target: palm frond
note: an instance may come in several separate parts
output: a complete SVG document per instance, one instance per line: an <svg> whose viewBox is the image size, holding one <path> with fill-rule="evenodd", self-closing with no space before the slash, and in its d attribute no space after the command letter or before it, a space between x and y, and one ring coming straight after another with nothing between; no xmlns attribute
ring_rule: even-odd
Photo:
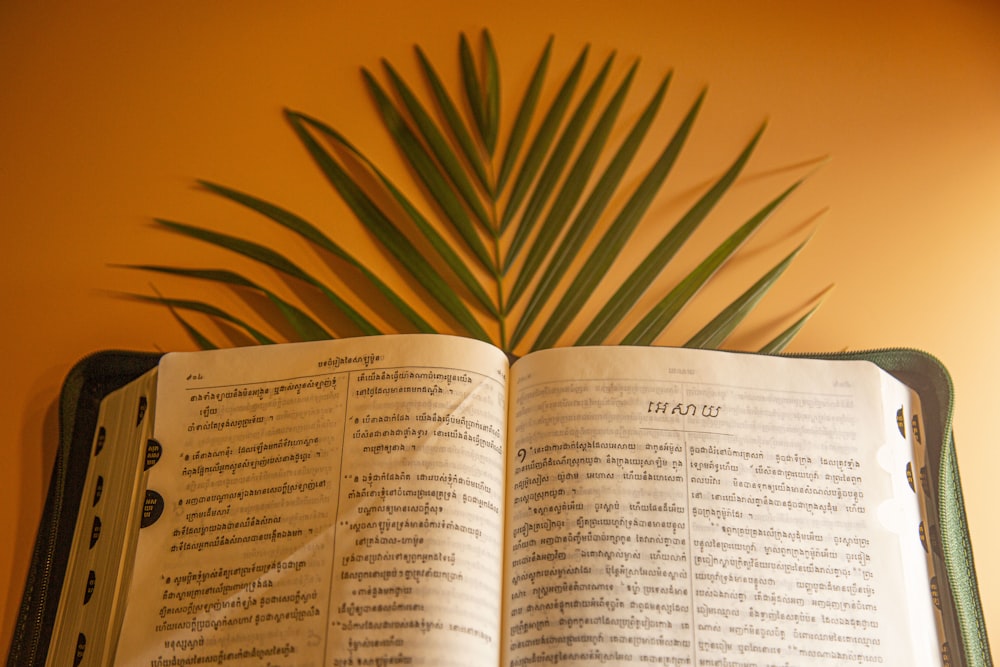
<svg viewBox="0 0 1000 667"><path fill-rule="evenodd" d="M208 191L257 214L345 264L382 298L360 307L358 292L329 286L304 265L254 241L195 225L161 220L171 231L221 247L302 282L323 295L330 307L364 335L381 333L365 310L422 332L434 332L425 311L435 310L449 322L446 329L492 342L510 353L558 344L600 289L613 295L585 325L575 344L654 344L677 314L801 184L796 181L750 217L662 295L661 278L685 244L738 181L763 134L761 125L734 160L618 285L604 285L668 179L691 136L706 94L701 92L647 167L634 164L653 130L673 73L664 75L637 116L623 128L620 120L638 72L638 61L619 69L611 52L589 73L590 45L584 46L547 95L546 88L554 60L554 39L548 39L533 66L524 90L510 96L502 87L500 59L490 33L483 31L476 49L464 33L458 39L458 85L451 90L424 49L415 47L417 81L408 80L401 68L383 60L383 80L365 67L361 71L377 115L407 165L406 173L390 176L340 131L308 113L288 110L285 114L293 133L333 190L421 296L419 303L408 300L351 251L333 240L338 235L276 204L219 183L199 181ZM276 290L228 269L185 269L154 264L133 264L130 268L250 289L262 295L278 310L279 327L305 340L333 335L312 312L279 296ZM716 315L686 345L718 348L767 293L798 254L801 244ZM167 307L200 346L214 344L177 312L181 309L228 323L261 343L272 340L243 319L201 301L157 296L145 300ZM775 337L764 350L780 350L803 326L814 309ZM577 257L598 228L604 230L586 258ZM508 124L502 123L506 98L517 106ZM643 310L639 305L651 291L654 305ZM612 338L622 325L629 332L617 341ZM624 137L615 149L607 148L615 135Z"/></svg>
<svg viewBox="0 0 1000 667"><path fill-rule="evenodd" d="M361 273L363 277L383 295L420 333L434 333L433 327L404 300L372 271L313 224L289 211L247 194L209 181L198 181L202 186L219 195L258 213L287 228L324 250L343 260Z"/></svg>
<svg viewBox="0 0 1000 667"><path fill-rule="evenodd" d="M535 225L543 210L549 202L550 197L563 175L580 137L594 107L611 67L613 56L609 56L572 114L539 176L523 211L508 248L504 266L505 274L516 259L525 242L535 229ZM575 182L572 178L567 179L567 185L577 184L581 189L586 180L587 173L577 173ZM626 82L632 81L630 72Z"/></svg>
<svg viewBox="0 0 1000 667"><path fill-rule="evenodd" d="M737 326L754 308L784 272L809 240L801 244L771 269L685 343L685 347L707 349L715 349L720 347Z"/></svg>
<svg viewBox="0 0 1000 667"><path fill-rule="evenodd" d="M551 258L536 286L514 330L511 343L513 348L518 344L551 296L611 200L651 125L665 94L670 78L668 74L599 179Z"/></svg>
<svg viewBox="0 0 1000 667"><path fill-rule="evenodd" d="M505 232L512 221L532 186L546 154L553 141L581 77L586 63L589 50L589 46L582 50L574 66L567 76L541 122L539 128L530 144L513 183L511 192L504 206L504 211L498 228L501 233Z"/></svg>
<svg viewBox="0 0 1000 667"><path fill-rule="evenodd" d="M817 311L821 305L822 299L809 309L805 314L786 329L777 334L772 340L757 351L762 354L780 354ZM824 293L829 292L832 286L827 288Z"/></svg>
<svg viewBox="0 0 1000 667"><path fill-rule="evenodd" d="M235 272L224 269L192 269L154 265L133 265L128 268L209 281L247 288L260 292L272 303L302 341L332 339L331 333L305 311L284 299L272 291ZM236 325L244 330L260 343L269 344L275 342L248 324L208 304L187 301L182 305L175 299L169 303L174 307L180 307L208 314ZM166 302L162 297L157 301ZM137 294L135 298L143 298Z"/></svg>
<svg viewBox="0 0 1000 667"><path fill-rule="evenodd" d="M241 329L261 344L274 344L274 340L241 319L211 304L196 300L178 299L159 296L137 295L130 295L135 299L166 306L174 316L190 334L204 347L215 347L214 344L205 345L206 342L211 343L207 337L191 325L176 312L179 310L187 310L208 315L218 320L232 324Z"/></svg>
<svg viewBox="0 0 1000 667"><path fill-rule="evenodd" d="M770 203L738 229L714 250L663 299L624 337L623 342L627 344L640 345L651 345L678 313L711 278L728 259L735 253L797 186L797 184L791 187Z"/></svg>
<svg viewBox="0 0 1000 667"><path fill-rule="evenodd" d="M549 347L555 344L562 333L589 298L614 261L641 220L656 194L668 176L691 130L702 98L698 99L658 159L629 199L573 281L542 330L535 344L535 348ZM630 291L639 278L634 278L623 287Z"/></svg>

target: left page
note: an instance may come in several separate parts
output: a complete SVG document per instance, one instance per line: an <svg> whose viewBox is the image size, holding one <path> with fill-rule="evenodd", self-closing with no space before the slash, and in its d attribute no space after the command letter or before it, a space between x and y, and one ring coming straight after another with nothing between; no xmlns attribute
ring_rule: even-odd
<svg viewBox="0 0 1000 667"><path fill-rule="evenodd" d="M155 435L163 454L150 473L149 492L162 499L159 517L141 531L116 665L220 664L224 665L497 664L499 647L506 357L492 346L454 337L417 335L377 337L169 355L161 362Z"/></svg>

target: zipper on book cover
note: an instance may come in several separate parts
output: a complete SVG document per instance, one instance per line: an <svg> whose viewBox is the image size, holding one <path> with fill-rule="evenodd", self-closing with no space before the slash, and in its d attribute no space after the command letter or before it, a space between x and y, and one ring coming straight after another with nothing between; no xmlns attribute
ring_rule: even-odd
<svg viewBox="0 0 1000 667"><path fill-rule="evenodd" d="M65 500L65 488L67 461L71 449L72 433L67 433L68 423L64 404L66 387L64 383L59 394L59 414L58 419L59 449L56 456L54 472L50 483L55 490L53 502L48 523L41 568L37 582L28 580L38 592L38 602L32 618L33 622L30 628L30 635L26 651L28 659L25 665L35 665L38 657L41 631L51 589L51 577L57 543L58 530ZM84 366L92 359L97 357L103 353L92 353L82 358L71 368L70 373ZM82 382L73 407L74 425L76 421L76 410L82 394ZM22 630L29 614L21 614L18 630Z"/></svg>
<svg viewBox="0 0 1000 667"><path fill-rule="evenodd" d="M58 530L65 500L65 485L68 460L73 434L65 432L68 426L63 404L64 398L61 390L59 398L60 403L58 425L60 444L60 451L57 457L55 472L52 482L57 490L54 499L51 517L48 527L46 547L41 574L41 580L38 585L38 605L35 615L33 636L29 651L29 665L35 665L38 655L40 640L40 632L51 590L51 577L57 544ZM76 423L76 409L82 394L82 383L75 401L73 415ZM97 357L97 353L87 356L73 367L79 367L92 357ZM66 443L66 451L62 451Z"/></svg>
<svg viewBox="0 0 1000 667"><path fill-rule="evenodd" d="M27 636L27 640L19 646L17 658L26 653L28 661L14 663L18 665L36 665L39 658L41 630L52 589L51 577L58 546L58 534L66 499L65 488L69 457L72 451L75 430L77 425L79 405L87 385L84 381L84 370L92 367L96 359L118 355L156 354L109 349L85 355L72 366L61 387L58 400L59 410L58 423L59 443L48 495L53 501L47 525L39 528L39 538L45 529L46 540L42 549L38 549L40 540L36 539L36 547L33 551L33 563L41 562L37 577L30 576L37 570L31 567L25 589L27 595L29 584L37 593L37 607L33 610L21 609L14 637ZM66 410L68 379L79 373L79 382L70 410ZM13 645L8 659L14 656ZM29 620L33 620L32 625L25 627ZM46 650L51 647L52 637Z"/></svg>
<svg viewBox="0 0 1000 667"><path fill-rule="evenodd" d="M63 434L66 427L64 414L60 408L59 420L60 450L56 458L54 475L51 481L57 491L54 495L54 500L47 530L41 569L37 582L32 582L38 592L38 602L30 627L30 639L27 649L28 665L35 665L39 649L40 635L51 585L51 576L58 530L59 520L64 502L64 487L66 471L66 456L69 452L63 452ZM20 619L22 626L27 620L25 616Z"/></svg>

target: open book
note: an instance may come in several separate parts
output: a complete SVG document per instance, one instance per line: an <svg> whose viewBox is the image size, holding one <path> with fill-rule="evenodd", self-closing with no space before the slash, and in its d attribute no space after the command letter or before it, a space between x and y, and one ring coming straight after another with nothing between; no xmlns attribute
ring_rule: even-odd
<svg viewBox="0 0 1000 667"><path fill-rule="evenodd" d="M963 554L939 530L939 507L955 489L939 489L949 424L927 424L918 393L869 361L804 359L662 348L569 348L535 352L511 364L504 353L484 343L446 336L411 335L174 354L102 401L79 490L80 504L50 630L33 649L51 665L455 665L646 664L675 665L986 664L989 659L963 526L941 528L965 538ZM955 566L944 570L945 548Z"/></svg>

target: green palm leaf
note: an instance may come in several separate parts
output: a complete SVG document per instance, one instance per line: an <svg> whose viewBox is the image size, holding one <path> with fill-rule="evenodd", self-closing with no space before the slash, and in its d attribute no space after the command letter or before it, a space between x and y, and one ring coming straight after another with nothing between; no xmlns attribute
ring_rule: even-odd
<svg viewBox="0 0 1000 667"><path fill-rule="evenodd" d="M500 79L497 55L488 31L482 31L484 45L485 61L484 92L485 96L483 108L484 124L483 140L488 153L493 156L495 149L499 130L500 114Z"/></svg>
<svg viewBox="0 0 1000 667"><path fill-rule="evenodd" d="M707 349L715 349L721 346L725 340L761 300L806 244L804 241L721 312L685 343L685 347Z"/></svg>
<svg viewBox="0 0 1000 667"><path fill-rule="evenodd" d="M158 296L132 295L134 299L167 306L188 332L201 342L209 341L207 337L202 334L176 313L178 309L188 310L208 315L216 319L233 324L242 329L261 344L274 344L273 340L244 321L215 306L201 301L169 298ZM216 347L212 343L209 347ZM206 347L203 343L201 347Z"/></svg>
<svg viewBox="0 0 1000 667"><path fill-rule="evenodd" d="M493 197L496 189L493 185L485 163L479 147L468 131L451 97L432 64L422 50L418 47L416 51L420 65L427 79L432 93L439 109L445 117L454 137L460 148L464 157L472 167L484 192Z"/></svg>
<svg viewBox="0 0 1000 667"><path fill-rule="evenodd" d="M274 304L285 320L302 340L320 340L332 338L331 334L320 324L306 312L264 287L234 272L223 269L191 269L153 265L133 265L129 268L222 283L251 289L262 293ZM228 321L239 326L245 330L260 343L274 343L271 339L250 328L247 324L231 316L209 311L203 308L199 311ZM188 301L187 308L194 310Z"/></svg>
<svg viewBox="0 0 1000 667"><path fill-rule="evenodd" d="M158 223L178 233L216 245L247 257L318 288L330 301L334 306L351 320L364 335L375 335L381 332L344 299L334 292L321 282L300 268L295 263L269 248L248 240L181 223L158 219Z"/></svg>
<svg viewBox="0 0 1000 667"><path fill-rule="evenodd" d="M560 124L570 103L586 63L589 47L585 47L555 97L530 145L515 179L501 219L499 228L501 233L505 231L520 207L531 186L549 148L554 140Z"/></svg>
<svg viewBox="0 0 1000 667"><path fill-rule="evenodd" d="M286 210L250 195L207 181L198 181L201 185L221 196L252 210L293 231L322 249L345 261L356 269L408 320L414 325L417 331L434 334L434 329L404 300L362 263L319 229L304 219Z"/></svg>
<svg viewBox="0 0 1000 667"><path fill-rule="evenodd" d="M513 125L497 178L495 191L498 196L503 190L520 154L521 149L527 136L532 117L541 93L551 54L553 42L552 37L547 42L541 58L537 64L521 104Z"/></svg>
<svg viewBox="0 0 1000 667"><path fill-rule="evenodd" d="M821 304L818 304L809 309L809 311L785 330L781 332L767 344L757 351L762 354L780 354L794 338L797 333L801 330L818 309Z"/></svg>
<svg viewBox="0 0 1000 667"><path fill-rule="evenodd" d="M520 341L554 291L559 280L563 277L612 197L653 121L670 79L669 75L664 80L600 178L555 252L533 292L512 336L512 346L516 346ZM538 244L530 251L524 267L512 289L511 300L516 301L534 273L534 256Z"/></svg>
<svg viewBox="0 0 1000 667"><path fill-rule="evenodd" d="M450 286L407 238L347 174L330 154L314 139L304 125L309 121L305 116L288 113L289 118L296 132L329 181L365 225L417 280L464 328L469 334L484 340L489 340L489 336Z"/></svg>
<svg viewBox="0 0 1000 667"><path fill-rule="evenodd" d="M198 329L191 324L177 312L177 310L168 304L162 304L167 306L169 311L187 333L198 345L202 349L217 349L218 346L213 342Z"/></svg>
<svg viewBox="0 0 1000 667"><path fill-rule="evenodd" d="M640 321L623 340L624 344L645 345L652 344L668 324L716 272L746 241L787 197L797 187L797 183L767 205L722 243L707 257Z"/></svg>
<svg viewBox="0 0 1000 667"><path fill-rule="evenodd" d="M631 275L593 320L576 344L593 344L609 335L612 328L618 324L663 269L677 253L733 183L747 162L764 129L760 129L737 159L723 175L694 205L659 243Z"/></svg>
<svg viewBox="0 0 1000 667"><path fill-rule="evenodd" d="M436 203L484 268L495 273L497 269L493 266L491 257L476 230L472 220L455 191L449 183L445 174L413 133L391 101L371 75L365 71L365 78L376 99L387 127L397 144L432 196Z"/></svg>
<svg viewBox="0 0 1000 667"><path fill-rule="evenodd" d="M670 172L690 132L700 105L696 102L658 159L637 188L576 277L539 335L534 347L549 347L555 344L559 336L592 293L617 257ZM628 282L623 288L628 289L633 286Z"/></svg>
<svg viewBox="0 0 1000 667"><path fill-rule="evenodd" d="M489 232L489 216L470 179L457 155L421 103L395 70L387 62L385 66L394 87L419 130L424 140L449 180L458 191L465 205L469 207L485 231Z"/></svg>
<svg viewBox="0 0 1000 667"><path fill-rule="evenodd" d="M609 57L579 103L556 144L534 186L509 246L504 267L504 274L509 270L530 234L534 231L536 223L562 176L598 98L611 66L613 57ZM596 157L590 157L595 148L580 156L590 158L578 163L578 173L567 179L567 185L581 190L589 173L588 164ZM610 129L605 118L604 123L596 130L598 134L597 141ZM621 96L612 101L612 115L621 103ZM626 88L632 77L633 69L626 80ZM552 238L547 234L546 239Z"/></svg>
<svg viewBox="0 0 1000 667"><path fill-rule="evenodd" d="M333 126L303 112L285 111L292 130L323 176L365 229L422 294L423 303L409 303L350 250L336 243L337 231L298 216L285 207L221 184L200 181L208 191L264 218L347 265L383 298L369 308L418 331L435 332L421 311L431 308L446 316L457 332L493 342L506 351L554 346L606 279L674 168L689 139L706 95L698 95L648 167L634 165L654 126L673 74L667 72L636 118L623 126L620 119L635 81L638 62L616 74L613 52L588 74L589 46L584 46L548 95L546 87L554 51L552 38L546 41L523 90L510 97L502 87L500 61L490 33L483 31L477 50L464 34L458 44L459 84L451 91L423 48L415 48L419 86L401 68L383 60L385 83L365 68L362 73L378 114L409 169L391 177ZM577 344L611 344L613 332L626 322L630 331L619 343L652 344L681 310L799 186L795 182L748 219L644 312L637 308L644 294L661 289L657 282L685 244L740 177L764 132L761 126L726 170L629 273L576 339ZM357 293L334 290L292 259L245 238L179 222L158 221L175 232L221 247L309 285L362 334L381 333L359 309ZM184 269L154 264L134 264L132 268L255 290L275 306L281 326L303 340L332 335L312 312L280 296L267 285L226 269ZM768 292L798 254L800 245L711 319L686 345L697 347L719 347ZM199 300L155 296L145 300L167 307L200 346L213 343L177 312L182 310L226 322L262 343L272 340L238 317ZM767 344L765 351L781 350L807 321L814 308ZM604 230L590 254L580 263L577 257L596 229ZM501 123L504 99L514 99L517 107L508 127ZM604 156L614 136L624 137L610 155ZM528 336L541 321L536 339Z"/></svg>
<svg viewBox="0 0 1000 667"><path fill-rule="evenodd" d="M466 98L473 115L479 136L487 150L490 155L493 147L487 139L492 134L489 122L485 93L477 69L477 65L466 37L463 33L460 37L460 60Z"/></svg>
<svg viewBox="0 0 1000 667"><path fill-rule="evenodd" d="M301 114L288 113L293 125L305 123L350 151L376 175L393 198L407 213L411 222L422 232L424 240L430 243L460 281L491 315L497 315L493 302L458 254L383 173L342 136L327 125ZM442 281L428 264L416 256L418 250L369 200L370 207L361 206L365 201L359 201L356 212L364 224L391 249L423 286L431 293L438 289ZM417 321L407 313L413 309L406 305L386 286L369 271L365 270L365 275L412 321ZM450 294L444 293L440 301L442 306L454 315L461 323L473 317L464 308L461 302L450 298ZM306 237L333 252L332 241L314 239L314 227L305 221L297 220L294 228L307 230ZM333 160L310 137L308 147L324 154L324 159ZM360 191L349 188L341 193L346 197ZM302 137L309 136L300 124L296 129ZM339 173L327 173L331 180L342 178ZM424 329L418 324L418 331L429 331L429 325ZM360 263L351 257L350 262L360 267ZM335 163L330 163L331 168L338 168Z"/></svg>

